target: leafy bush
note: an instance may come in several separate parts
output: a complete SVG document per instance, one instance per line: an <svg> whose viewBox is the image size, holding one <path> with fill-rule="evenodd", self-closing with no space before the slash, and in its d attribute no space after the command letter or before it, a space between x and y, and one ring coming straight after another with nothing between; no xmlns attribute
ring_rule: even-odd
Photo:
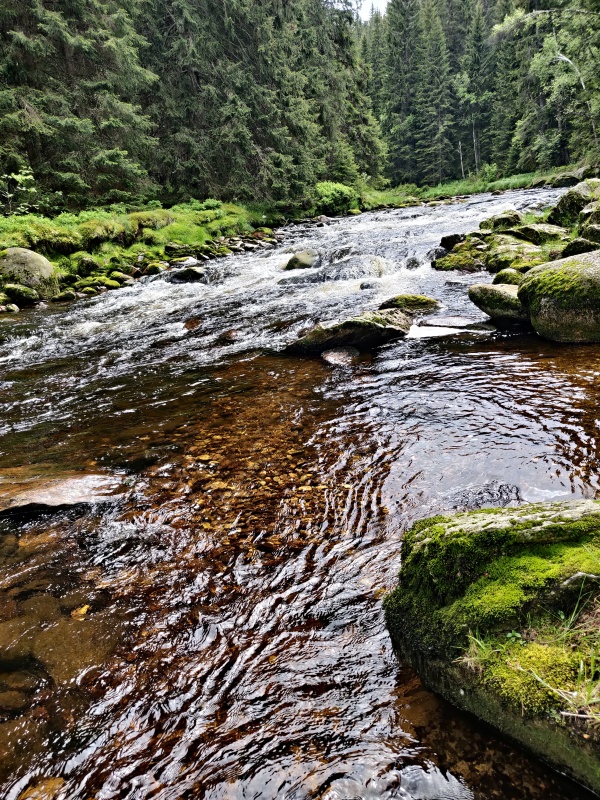
<svg viewBox="0 0 600 800"><path fill-rule="evenodd" d="M316 184L317 207L317 211L325 214L336 215L340 215L358 207L359 195L353 188L340 183L336 183L327 181Z"/></svg>

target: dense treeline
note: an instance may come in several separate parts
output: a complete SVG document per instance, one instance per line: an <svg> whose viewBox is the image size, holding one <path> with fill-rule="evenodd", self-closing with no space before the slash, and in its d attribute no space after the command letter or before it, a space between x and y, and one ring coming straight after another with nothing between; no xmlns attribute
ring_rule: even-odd
<svg viewBox="0 0 600 800"><path fill-rule="evenodd" d="M0 0L0 167L6 204L21 203L45 210L154 198L173 200L188 196L284 201L301 199L317 181L334 180L352 184L365 179L377 180L384 165L379 128L366 93L366 71L360 57L357 21L347 0L71 0Z"/></svg>
<svg viewBox="0 0 600 800"><path fill-rule="evenodd" d="M600 2L596 0L568 0L561 2L526 0L391 0L386 15L373 12L363 31L362 53L370 68L369 91L389 149L388 174L393 183L431 183L475 173L506 174L552 168L585 159L598 160L597 130L600 126L600 73L597 66L600 49Z"/></svg>

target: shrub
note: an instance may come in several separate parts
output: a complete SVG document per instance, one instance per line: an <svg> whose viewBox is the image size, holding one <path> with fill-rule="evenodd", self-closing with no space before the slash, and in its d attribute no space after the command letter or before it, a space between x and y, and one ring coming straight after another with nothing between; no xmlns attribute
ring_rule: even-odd
<svg viewBox="0 0 600 800"><path fill-rule="evenodd" d="M346 213L354 208L358 208L359 195L353 188L340 183L328 182L321 182L316 185L317 205L317 211L323 213L333 215L338 215Z"/></svg>

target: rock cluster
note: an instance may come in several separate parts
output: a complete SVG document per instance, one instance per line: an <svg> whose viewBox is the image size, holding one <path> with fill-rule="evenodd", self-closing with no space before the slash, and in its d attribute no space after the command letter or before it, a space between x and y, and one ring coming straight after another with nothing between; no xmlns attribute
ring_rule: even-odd
<svg viewBox="0 0 600 800"><path fill-rule="evenodd" d="M138 255L135 263L124 263L120 257L111 258L107 265L100 257L81 251L70 256L70 271L57 267L44 256L26 248L14 247L0 252L0 313L15 314L21 309L33 306L47 300L57 303L64 303L133 285L139 278L167 273L169 281L181 283L207 281L205 265L213 259L222 258L234 253L255 252L274 247L282 241L283 235L266 228L260 228L248 236L221 237L195 245L170 243L165 246L162 260L157 261L155 256Z"/></svg>

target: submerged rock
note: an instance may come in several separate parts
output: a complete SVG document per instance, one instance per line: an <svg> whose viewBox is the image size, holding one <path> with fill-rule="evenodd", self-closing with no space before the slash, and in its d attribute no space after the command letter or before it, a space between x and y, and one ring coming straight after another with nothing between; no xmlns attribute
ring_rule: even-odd
<svg viewBox="0 0 600 800"><path fill-rule="evenodd" d="M440 306L438 301L427 296L410 294L404 294L393 297L381 304L379 310L394 309L398 309L408 314L428 313L437 310Z"/></svg>
<svg viewBox="0 0 600 800"><path fill-rule="evenodd" d="M201 282L205 283L207 280L207 275L206 270L200 267L190 266L192 267L185 267L182 269L175 270L169 273L166 279L171 283L194 283Z"/></svg>
<svg viewBox="0 0 600 800"><path fill-rule="evenodd" d="M40 298L49 298L58 293L59 285L54 266L47 258L31 250L15 247L0 252L0 282L21 285L36 291Z"/></svg>
<svg viewBox="0 0 600 800"><path fill-rule="evenodd" d="M317 325L304 336L287 348L288 352L301 355L312 354L320 354L326 351L341 347L354 347L360 350L368 350L393 340L406 336L411 326L411 319L400 310L390 309L384 311L368 312L340 323L327 326Z"/></svg>
<svg viewBox="0 0 600 800"><path fill-rule="evenodd" d="M500 321L523 322L529 319L527 310L518 298L518 286L510 284L499 284L495 285L485 284L473 284L469 289L469 298L476 306L493 319Z"/></svg>
<svg viewBox="0 0 600 800"><path fill-rule="evenodd" d="M326 362L332 365L339 366L347 366L352 364L360 355L360 353L356 348L350 347L338 347L338 348L327 350L321 353L321 358Z"/></svg>
<svg viewBox="0 0 600 800"><path fill-rule="evenodd" d="M518 290L518 297L526 308L536 331L547 339L563 342L600 342L600 251L596 251L540 265L528 272Z"/></svg>
<svg viewBox="0 0 600 800"><path fill-rule="evenodd" d="M585 501L545 503L438 516L418 522L404 535L398 587L385 599L386 620L399 655L417 670L427 685L455 704L525 745L561 771L565 772L598 793L600 789L600 742L583 693L574 692L581 680L580 663L584 663L591 687L596 680L590 671L600 627L599 619L594 614L568 637L557 635L557 619L580 613L582 585L589 599L600 595L600 580L596 550L600 542L600 502Z"/></svg>
<svg viewBox="0 0 600 800"><path fill-rule="evenodd" d="M102 503L113 502L120 483L116 478L104 475L82 475L74 473L57 476L24 475L20 478L9 476L4 481L0 479L0 514L20 512L30 509L50 510L85 504L89 505Z"/></svg>

